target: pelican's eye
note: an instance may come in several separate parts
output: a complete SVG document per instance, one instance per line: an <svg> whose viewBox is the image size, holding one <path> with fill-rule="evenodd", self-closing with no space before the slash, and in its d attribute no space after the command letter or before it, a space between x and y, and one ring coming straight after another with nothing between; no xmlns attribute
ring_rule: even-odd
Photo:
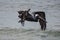
<svg viewBox="0 0 60 40"><path fill-rule="evenodd" d="M38 14L34 15L37 16L38 16Z"/></svg>

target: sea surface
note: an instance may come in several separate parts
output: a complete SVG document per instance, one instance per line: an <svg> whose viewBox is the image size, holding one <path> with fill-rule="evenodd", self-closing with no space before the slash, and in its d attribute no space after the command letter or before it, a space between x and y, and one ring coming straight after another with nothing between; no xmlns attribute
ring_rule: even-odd
<svg viewBox="0 0 60 40"><path fill-rule="evenodd" d="M0 0L0 40L60 40L60 0ZM39 22L31 22L25 21L25 26L24 27L20 24L22 23L18 23L19 19L18 16L18 12L16 11L23 10L28 10L30 8L31 9L30 12L32 15L32 12L39 11L44 11L46 15L47 25L47 29L44 31L43 32L40 28Z"/></svg>

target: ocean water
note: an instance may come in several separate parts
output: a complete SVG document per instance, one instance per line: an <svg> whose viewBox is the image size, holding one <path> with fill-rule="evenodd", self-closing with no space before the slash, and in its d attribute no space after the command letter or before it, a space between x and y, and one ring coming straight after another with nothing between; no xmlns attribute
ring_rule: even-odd
<svg viewBox="0 0 60 40"><path fill-rule="evenodd" d="M60 0L0 0L0 40L60 40ZM19 23L18 22L19 18L18 17L18 12L16 11L23 10L28 10L30 8L31 9L30 13L34 12L35 11L44 11L46 14L47 23L47 27L46 31L42 31L40 28L40 26L38 22L37 23L35 22L31 22L25 21L25 26L24 27Z"/></svg>

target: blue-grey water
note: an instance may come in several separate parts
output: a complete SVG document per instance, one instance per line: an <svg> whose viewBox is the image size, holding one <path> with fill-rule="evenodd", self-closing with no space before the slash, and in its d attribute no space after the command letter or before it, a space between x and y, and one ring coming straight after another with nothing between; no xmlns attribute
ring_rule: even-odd
<svg viewBox="0 0 60 40"><path fill-rule="evenodd" d="M0 40L60 40L60 0L0 0ZM35 22L30 22L26 21L25 24L24 28L19 22L18 24L18 20L19 20L17 11L22 10L28 10L30 7L31 9L30 13L34 12L35 11L44 11L46 14L47 23L47 27L46 31L42 31L40 28L40 26L38 22L37 23Z"/></svg>

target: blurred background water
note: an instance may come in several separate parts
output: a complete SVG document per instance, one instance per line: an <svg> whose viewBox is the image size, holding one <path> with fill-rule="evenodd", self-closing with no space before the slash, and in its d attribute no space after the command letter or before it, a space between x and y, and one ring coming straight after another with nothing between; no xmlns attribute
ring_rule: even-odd
<svg viewBox="0 0 60 40"><path fill-rule="evenodd" d="M60 0L0 0L0 40L60 40ZM17 11L22 10L28 10L30 7L31 9L30 13L34 12L35 11L44 11L46 14L46 18L48 23L47 24L47 30L46 31L42 31L40 30L40 26L38 22L37 23L33 22L29 22L27 21L25 22L25 26L23 27L19 22L18 24L18 20L19 20Z"/></svg>

